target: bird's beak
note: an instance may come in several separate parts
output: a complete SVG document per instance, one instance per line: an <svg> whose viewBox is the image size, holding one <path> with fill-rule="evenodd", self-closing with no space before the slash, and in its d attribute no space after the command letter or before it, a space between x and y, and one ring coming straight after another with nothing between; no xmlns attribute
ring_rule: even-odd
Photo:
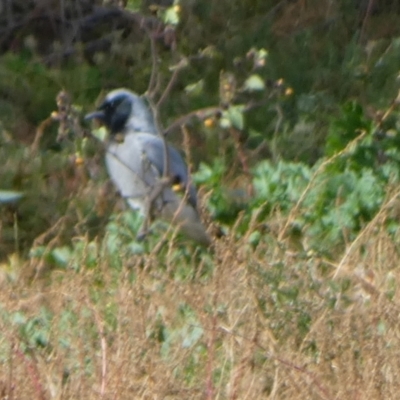
<svg viewBox="0 0 400 400"><path fill-rule="evenodd" d="M88 120L97 119L103 122L105 118L105 115L103 111L102 110L99 110L95 111L86 115L84 118L84 120Z"/></svg>

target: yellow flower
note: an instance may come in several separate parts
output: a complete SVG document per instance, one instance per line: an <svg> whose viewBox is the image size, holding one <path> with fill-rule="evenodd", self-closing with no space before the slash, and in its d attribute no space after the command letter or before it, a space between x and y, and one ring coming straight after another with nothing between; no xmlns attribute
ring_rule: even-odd
<svg viewBox="0 0 400 400"><path fill-rule="evenodd" d="M212 128L210 127L214 126L214 119L212 118L206 118L208 119L204 120L204 126L208 128Z"/></svg>
<svg viewBox="0 0 400 400"><path fill-rule="evenodd" d="M75 159L75 164L78 166L80 166L84 164L84 158L80 156L77 156Z"/></svg>
<svg viewBox="0 0 400 400"><path fill-rule="evenodd" d="M287 87L289 88L286 88L285 93L286 96L289 96L293 94L294 92L292 88L291 87Z"/></svg>

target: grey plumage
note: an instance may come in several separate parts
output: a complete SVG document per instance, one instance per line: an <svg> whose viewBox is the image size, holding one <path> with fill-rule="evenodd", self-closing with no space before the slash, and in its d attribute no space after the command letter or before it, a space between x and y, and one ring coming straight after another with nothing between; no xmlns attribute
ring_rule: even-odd
<svg viewBox="0 0 400 400"><path fill-rule="evenodd" d="M122 196L132 209L139 209L146 219L153 219L159 217L178 226L181 232L196 241L206 246L210 245L210 238L201 221L197 211L197 196L195 187L190 183L187 167L179 152L173 147L168 145L169 182L164 183L164 158L165 152L163 139L159 136L154 119L153 114L143 98L125 89L118 89L109 93L97 111L87 115L85 119L98 119L104 123L110 132L110 138L106 150L106 164L109 175ZM183 187L183 192L179 194L173 190L171 183L176 183ZM186 201L182 200L186 191Z"/></svg>

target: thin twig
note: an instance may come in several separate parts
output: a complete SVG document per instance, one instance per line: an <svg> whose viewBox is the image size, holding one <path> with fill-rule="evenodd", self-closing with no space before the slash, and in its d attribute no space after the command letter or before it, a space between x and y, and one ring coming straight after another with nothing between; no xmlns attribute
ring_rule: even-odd
<svg viewBox="0 0 400 400"><path fill-rule="evenodd" d="M161 96L156 105L158 109L160 108L162 104L166 99L171 91L178 77L178 75L188 64L188 59L186 58L182 58L176 66L174 66L174 70L172 75L169 81L167 86Z"/></svg>
<svg viewBox="0 0 400 400"><path fill-rule="evenodd" d="M36 130L36 132L34 140L31 146L31 152L33 155L37 153L39 146L45 130L51 125L54 120L51 115L47 118L41 122Z"/></svg>
<svg viewBox="0 0 400 400"><path fill-rule="evenodd" d="M277 152L277 140L279 132L280 127L284 118L283 113L281 106L278 103L275 107L276 112L278 117L275 126L275 128L272 139L272 157L274 161L276 161L278 157Z"/></svg>
<svg viewBox="0 0 400 400"><path fill-rule="evenodd" d="M251 177L251 174L247 156L240 141L240 133L236 128L232 127L230 129L230 133L233 138L234 142L235 149L237 153L243 172L247 177ZM247 191L250 196L254 196L254 188L251 182L250 184Z"/></svg>
<svg viewBox="0 0 400 400"><path fill-rule="evenodd" d="M9 400L13 400L14 396L13 395L13 388L14 390L13 383L13 354L14 342L15 341L11 340L10 350L9 357L9 363L8 361L9 366L8 385L8 398Z"/></svg>
<svg viewBox="0 0 400 400"><path fill-rule="evenodd" d="M359 42L362 43L366 27L367 23L372 11L372 7L374 3L375 0L369 0L368 3L366 11L361 28L359 38Z"/></svg>
<svg viewBox="0 0 400 400"><path fill-rule="evenodd" d="M104 327L97 310L95 308L87 299L87 306L92 310L97 328L100 338L102 361L101 375L101 379L100 398L104 397L106 390L107 366L107 345L105 337Z"/></svg>
<svg viewBox="0 0 400 400"><path fill-rule="evenodd" d="M206 400L212 400L214 397L213 374L213 363L215 355L215 344L216 338L215 336L217 331L216 327L217 323L216 315L212 315L211 320L212 318L212 327L209 339L207 345L208 354L207 367L206 390Z"/></svg>
<svg viewBox="0 0 400 400"><path fill-rule="evenodd" d="M163 135L167 135L174 130L182 126L187 124L192 118L196 118L200 120L203 120L211 117L220 115L224 110L221 106L212 106L192 111L176 120L163 131ZM261 106L265 104L269 97L263 101L257 102L250 101L244 108L245 112L250 110Z"/></svg>
<svg viewBox="0 0 400 400"><path fill-rule="evenodd" d="M183 149L184 151L187 168L188 181L185 188L185 193L184 197L186 200L189 196L189 191L192 184L192 180L191 179L193 167L192 156L190 142L190 135L186 126L182 125L181 129L183 134Z"/></svg>
<svg viewBox="0 0 400 400"><path fill-rule="evenodd" d="M157 50L155 38L154 36L146 26L145 29L149 37L151 47L151 51L152 67L151 74L147 91L146 92L150 98L153 98L155 93L157 78L158 73L157 68Z"/></svg>
<svg viewBox="0 0 400 400"><path fill-rule="evenodd" d="M381 127L383 123L390 115L399 104L400 102L400 92L399 90L397 96L393 99L389 107L388 108L379 120L374 130L374 133Z"/></svg>
<svg viewBox="0 0 400 400"><path fill-rule="evenodd" d="M195 117L201 120L220 114L222 112L222 108L218 106L209 107L193 111L181 117L175 121L163 131L163 135L166 136L175 129L182 126L188 124L186 123Z"/></svg>

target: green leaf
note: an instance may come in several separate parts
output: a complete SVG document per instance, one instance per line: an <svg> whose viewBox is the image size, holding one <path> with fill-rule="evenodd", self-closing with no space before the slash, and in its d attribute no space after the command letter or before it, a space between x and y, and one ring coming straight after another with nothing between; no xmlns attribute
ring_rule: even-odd
<svg viewBox="0 0 400 400"><path fill-rule="evenodd" d="M249 91L260 91L265 89L265 83L263 79L257 74L253 74L255 75L252 75L248 78L247 79L244 84L244 90Z"/></svg>
<svg viewBox="0 0 400 400"><path fill-rule="evenodd" d="M174 6L167 8L164 18L164 22L167 24L173 25L177 25L179 22L180 21L178 9L180 9L175 6Z"/></svg>
<svg viewBox="0 0 400 400"><path fill-rule="evenodd" d="M105 127L104 126L97 129L92 130L92 134L94 137L102 142L106 142L105 141L107 137L107 131Z"/></svg>
<svg viewBox="0 0 400 400"><path fill-rule="evenodd" d="M0 203L8 203L16 201L20 199L23 195L21 192L11 191L4 190L0 190Z"/></svg>
<svg viewBox="0 0 400 400"><path fill-rule="evenodd" d="M189 329L184 336L183 342L182 343L182 347L185 348L189 348L193 346L201 337L202 336L204 331L203 331L202 327L198 326L194 326L193 329Z"/></svg>
<svg viewBox="0 0 400 400"><path fill-rule="evenodd" d="M266 59L268 55L268 51L263 48L261 48L257 53L258 58L261 59Z"/></svg>
<svg viewBox="0 0 400 400"><path fill-rule="evenodd" d="M230 119L228 118L223 117L219 120L219 124L221 128L226 129L230 128L232 126L231 123Z"/></svg>
<svg viewBox="0 0 400 400"><path fill-rule="evenodd" d="M243 116L244 107L241 105L237 106L232 106L228 109L227 114L227 116L232 126L240 130L243 130L244 126L244 114Z"/></svg>
<svg viewBox="0 0 400 400"><path fill-rule="evenodd" d="M71 258L71 250L66 246L62 247L56 248L52 250L51 255L55 263L63 267L67 266L69 261Z"/></svg>
<svg viewBox="0 0 400 400"><path fill-rule="evenodd" d="M261 233L257 230L251 233L248 239L248 241L251 245L255 246L258 245L261 239Z"/></svg>
<svg viewBox="0 0 400 400"><path fill-rule="evenodd" d="M197 96L203 93L204 84L204 80L202 79L200 79L200 80L192 84L187 85L184 90L185 90L186 93L193 96Z"/></svg>

